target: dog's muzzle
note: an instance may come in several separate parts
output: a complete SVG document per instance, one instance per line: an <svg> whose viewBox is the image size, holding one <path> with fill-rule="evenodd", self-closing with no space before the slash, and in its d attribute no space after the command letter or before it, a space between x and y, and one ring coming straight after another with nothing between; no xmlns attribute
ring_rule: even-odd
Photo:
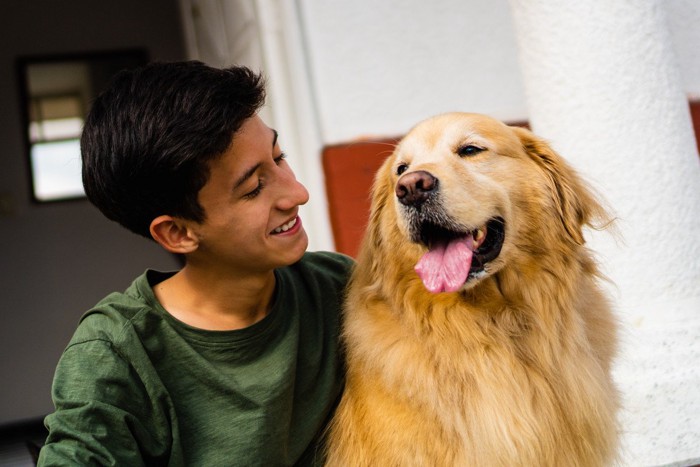
<svg viewBox="0 0 700 467"><path fill-rule="evenodd" d="M497 216L478 226L468 226L453 217L446 211L439 192L439 179L427 171L416 171L403 174L396 183L395 190L411 241L424 245L428 251L417 265L416 270L426 286L431 292L452 291L459 290L463 284L482 275L488 263L499 256L505 235L505 223L503 218Z"/></svg>

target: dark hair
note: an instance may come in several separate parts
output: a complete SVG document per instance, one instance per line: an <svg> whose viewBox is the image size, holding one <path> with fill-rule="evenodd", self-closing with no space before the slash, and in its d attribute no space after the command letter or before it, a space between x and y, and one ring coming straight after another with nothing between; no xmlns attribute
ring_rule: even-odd
<svg viewBox="0 0 700 467"><path fill-rule="evenodd" d="M105 216L138 234L150 238L150 222L158 216L166 214L201 222L206 216L196 196L209 178L209 162L222 154L229 146L235 133L245 120L253 116L264 103L265 94L263 77L244 67L217 69L196 61L165 63L152 63L144 67L118 73L106 90L96 98L86 119L81 139L82 169L83 184L88 198Z"/></svg>

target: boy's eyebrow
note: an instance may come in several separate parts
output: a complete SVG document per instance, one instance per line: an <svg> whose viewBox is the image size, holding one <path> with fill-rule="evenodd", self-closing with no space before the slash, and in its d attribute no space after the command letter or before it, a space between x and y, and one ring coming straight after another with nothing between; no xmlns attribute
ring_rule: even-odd
<svg viewBox="0 0 700 467"><path fill-rule="evenodd" d="M255 173L262 164L261 163L257 163L252 167L247 170L246 171L242 176L238 178L234 185L234 189L236 189L240 186Z"/></svg>
<svg viewBox="0 0 700 467"><path fill-rule="evenodd" d="M263 163L257 163L252 167L247 170L242 176L238 178L234 185L234 189L236 189L255 173L262 164ZM278 132L272 128L273 135L272 144L272 148L276 147L278 136Z"/></svg>

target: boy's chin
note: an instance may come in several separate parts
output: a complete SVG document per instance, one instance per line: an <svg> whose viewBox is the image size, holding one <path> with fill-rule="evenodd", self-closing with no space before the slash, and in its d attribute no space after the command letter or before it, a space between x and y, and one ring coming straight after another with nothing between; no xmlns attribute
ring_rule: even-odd
<svg viewBox="0 0 700 467"><path fill-rule="evenodd" d="M299 233L300 238L298 242L296 242L294 246L288 250L285 255L285 266L291 265L299 261L303 257L307 250L309 245L309 241L306 233L307 232L303 231Z"/></svg>

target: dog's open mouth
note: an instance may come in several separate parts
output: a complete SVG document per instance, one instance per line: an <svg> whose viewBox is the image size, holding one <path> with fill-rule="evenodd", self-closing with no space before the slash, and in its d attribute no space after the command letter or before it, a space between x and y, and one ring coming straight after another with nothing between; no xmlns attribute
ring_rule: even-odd
<svg viewBox="0 0 700 467"><path fill-rule="evenodd" d="M424 222L420 228L420 242L427 246L429 250L416 265L415 270L428 290L434 293L458 291L465 283L479 277L484 273L487 264L497 258L500 253L505 236L505 223L502 218L497 217L490 220L482 227L466 232L457 232L430 222Z"/></svg>

